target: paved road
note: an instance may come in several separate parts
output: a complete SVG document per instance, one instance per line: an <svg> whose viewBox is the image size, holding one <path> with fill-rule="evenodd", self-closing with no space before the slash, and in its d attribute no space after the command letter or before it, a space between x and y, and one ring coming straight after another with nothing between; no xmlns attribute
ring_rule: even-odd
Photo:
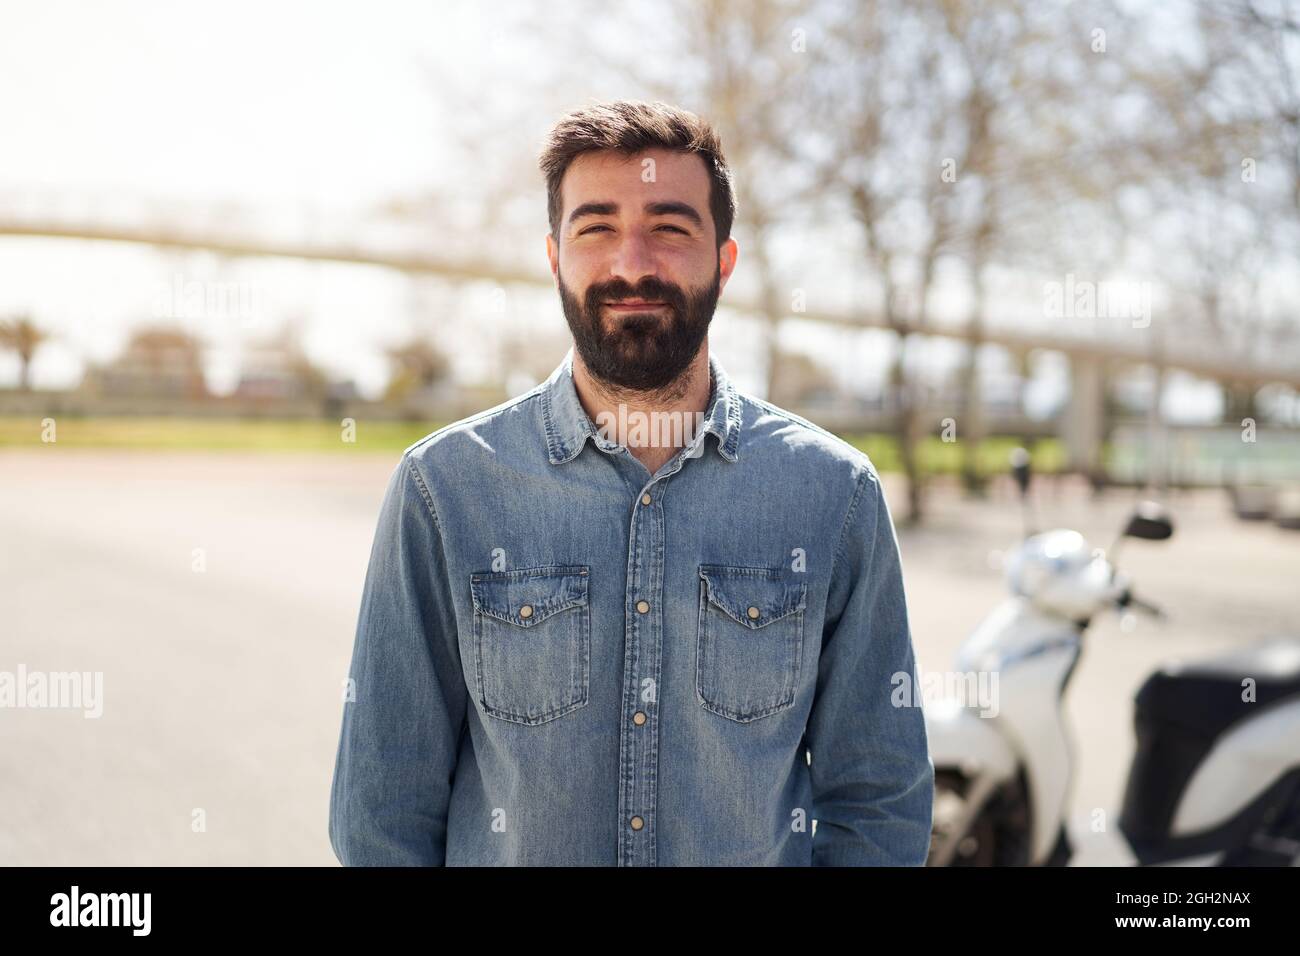
<svg viewBox="0 0 1300 956"><path fill-rule="evenodd" d="M104 714L95 720L73 710L0 709L0 863L84 865L195 864L332 864L326 833L328 795L355 619L377 509L394 459L386 457L157 454L49 448L0 452L0 671L103 671ZM1131 746L1131 694L1153 662L1168 655L1213 651L1274 630L1300 629L1300 535L1232 521L1220 494L1173 498L1180 525L1173 542L1132 544L1123 562L1151 598L1168 604L1176 618L1162 630L1148 624L1125 634L1113 619L1097 626L1067 703L1081 756L1072 809L1081 862L1122 862L1125 855L1109 834L1090 836L1087 825L1093 807L1117 810ZM1016 539L1020 515L1006 488L989 502L975 506L947 493L936 495L932 521L924 531L901 533L914 633L923 670L945 669L959 641L1003 593L988 554ZM1040 515L1109 544L1131 496L1093 503L1077 489L1041 487ZM887 478L895 508L901 511L901 490ZM205 829L192 826L196 809L203 812Z"/></svg>

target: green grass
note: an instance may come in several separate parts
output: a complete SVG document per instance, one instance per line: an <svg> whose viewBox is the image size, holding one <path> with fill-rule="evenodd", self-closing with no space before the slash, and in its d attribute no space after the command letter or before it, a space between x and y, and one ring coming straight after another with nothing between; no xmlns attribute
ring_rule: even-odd
<svg viewBox="0 0 1300 956"><path fill-rule="evenodd" d="M355 428L355 442L344 441L342 426L332 421L285 419L223 419L147 417L58 417L55 421L57 446L76 448L105 448L150 451L192 450L199 451L320 452L399 452L442 424L433 422L358 421ZM44 444L40 419L0 416L0 447L38 447Z"/></svg>
<svg viewBox="0 0 1300 956"><path fill-rule="evenodd" d="M396 453L444 424L439 422L358 421L353 442L343 441L343 429L333 421L286 419L220 419L152 417L81 417L59 416L55 422L57 447L112 449L143 451L228 451L277 452ZM920 446L920 459L926 472L936 474L957 474L962 462L962 445L929 437ZM889 435L874 433L842 436L868 454L880 472L901 471L896 441ZM34 417L0 416L0 447L43 447L41 420ZM1021 442L1011 437L993 437L981 444L980 467L985 474L1006 472L1010 450ZM1056 439L1039 441L1031 448L1035 471L1052 472L1064 466L1064 449Z"/></svg>
<svg viewBox="0 0 1300 956"><path fill-rule="evenodd" d="M919 447L918 456L921 467L926 473L951 475L959 473L963 463L964 447L960 442L944 442L939 437L930 436L923 439ZM845 440L867 453L880 472L902 472L902 465L897 443L891 435L877 433L862 435L844 435ZM1011 450L1024 444L1020 438L1006 436L994 436L984 440L980 445L977 459L979 470L985 475L1006 473L1009 469L1009 458ZM1031 451L1033 470L1038 473L1054 473L1062 470L1066 463L1066 453L1063 445L1057 438L1037 440L1025 446Z"/></svg>

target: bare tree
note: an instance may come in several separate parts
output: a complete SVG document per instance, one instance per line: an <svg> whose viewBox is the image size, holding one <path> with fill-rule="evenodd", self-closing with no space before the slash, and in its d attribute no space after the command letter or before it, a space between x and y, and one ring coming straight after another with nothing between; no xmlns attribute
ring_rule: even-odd
<svg viewBox="0 0 1300 956"><path fill-rule="evenodd" d="M386 353L393 368L386 396L387 400L400 400L413 390L430 387L445 379L449 372L448 359L430 341L422 337L415 337L388 349Z"/></svg>

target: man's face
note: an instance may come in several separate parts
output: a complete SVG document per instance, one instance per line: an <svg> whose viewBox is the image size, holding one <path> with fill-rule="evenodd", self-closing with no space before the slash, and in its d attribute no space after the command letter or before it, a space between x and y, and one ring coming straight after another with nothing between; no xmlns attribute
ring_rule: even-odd
<svg viewBox="0 0 1300 956"><path fill-rule="evenodd" d="M609 150L582 154L569 167L561 184L562 206L558 244L548 234L547 249L563 307L579 355L592 376L610 385L639 391L660 390L678 378L695 357L704 340L720 294L735 265L737 244L731 239L719 251L709 205L710 179L701 158L693 154L651 148L630 158Z"/></svg>

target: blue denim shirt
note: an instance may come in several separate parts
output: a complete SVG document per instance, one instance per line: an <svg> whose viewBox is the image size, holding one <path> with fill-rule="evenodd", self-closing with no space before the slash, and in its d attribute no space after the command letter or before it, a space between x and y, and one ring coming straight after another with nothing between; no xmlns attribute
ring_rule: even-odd
<svg viewBox="0 0 1300 956"><path fill-rule="evenodd" d="M866 455L809 422L734 389L717 358L710 356L711 398L701 431L653 476L628 450L601 435L578 401L570 353L545 382L514 400L436 431L406 449L388 484L365 582L331 795L329 834L335 854L344 865L921 865L930 841L933 773L920 705L894 706L898 675L916 676L896 537L877 474Z"/></svg>

